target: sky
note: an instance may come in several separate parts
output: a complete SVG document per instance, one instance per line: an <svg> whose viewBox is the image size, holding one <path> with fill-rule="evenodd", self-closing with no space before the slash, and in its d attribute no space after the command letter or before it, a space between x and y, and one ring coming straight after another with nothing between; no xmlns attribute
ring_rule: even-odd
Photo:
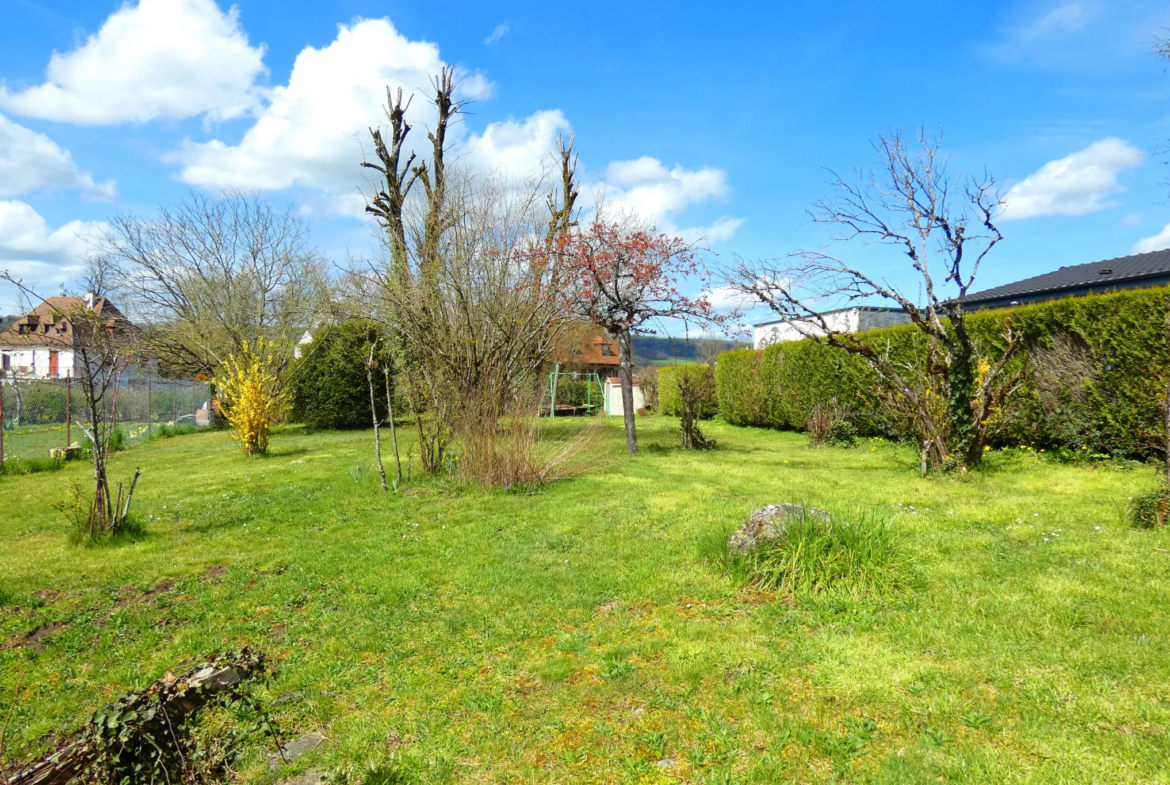
<svg viewBox="0 0 1170 785"><path fill-rule="evenodd" d="M195 191L253 190L305 214L317 245L335 262L369 251L372 228L362 215L368 128L380 124L387 86L419 94L411 108L415 139L425 144L428 78L446 64L459 69L462 97L474 101L455 135L453 155L473 169L522 175L546 165L558 134L574 135L586 190L645 217L660 230L709 245L715 260L773 258L826 240L804 211L829 191L829 169L846 174L872 166L876 135L898 128L942 131L954 173L994 174L1006 201L1000 225L1006 239L985 262L976 289L988 288L1065 266L1170 247L1170 158L1159 152L1170 140L1170 61L1154 56L1156 40L1170 34L1170 4L1141 0L1027 0L975 2L698 3L530 3L243 0L232 6L218 0L0 0L0 266L48 295L76 286L76 276L108 220L119 214L149 215ZM898 284L912 285L905 261L855 246L837 250ZM13 288L0 284L0 314L20 307Z"/></svg>

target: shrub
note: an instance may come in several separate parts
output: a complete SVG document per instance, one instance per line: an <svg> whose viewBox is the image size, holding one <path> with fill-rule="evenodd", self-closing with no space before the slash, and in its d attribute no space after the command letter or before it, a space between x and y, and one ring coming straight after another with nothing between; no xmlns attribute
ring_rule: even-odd
<svg viewBox="0 0 1170 785"><path fill-rule="evenodd" d="M1130 504L1128 515L1130 522L1135 526L1142 528L1154 528L1158 526L1165 526L1170 518L1170 486L1163 483L1157 489L1133 498Z"/></svg>
<svg viewBox="0 0 1170 785"><path fill-rule="evenodd" d="M841 418L833 422L827 431L824 443L829 446L845 448L853 448L856 444L856 430L852 424L848 419Z"/></svg>
<svg viewBox="0 0 1170 785"><path fill-rule="evenodd" d="M788 521L781 538L763 544L745 558L748 575L758 588L797 594L822 594L837 593L853 596L902 592L912 588L916 581L916 569L888 523L874 514L863 515L850 522L834 516L831 523L812 515L806 514Z"/></svg>
<svg viewBox="0 0 1170 785"><path fill-rule="evenodd" d="M223 396L224 414L231 428L233 437L248 456L261 456L266 454L271 428L282 419L287 409L287 395L265 342L261 339L254 349L245 342L240 356L228 355L216 383Z"/></svg>
<svg viewBox="0 0 1170 785"><path fill-rule="evenodd" d="M675 416L681 416L683 410L682 385L697 387L699 397L695 404L695 418L700 419L711 419L719 411L712 367L704 364L689 364L659 368L657 378L659 410L664 414ZM707 384L708 377L712 383Z"/></svg>
<svg viewBox="0 0 1170 785"><path fill-rule="evenodd" d="M464 482L481 484L486 487L521 492L532 492L556 481L575 475L586 468L579 455L595 436L597 428L586 427L566 441L554 442L544 439L540 425L540 391L528 389L520 391L512 400L503 402L490 395L478 400L465 402L466 409L458 424L460 455L448 457L448 468L458 473Z"/></svg>
<svg viewBox="0 0 1170 785"><path fill-rule="evenodd" d="M384 336L378 335L378 326L366 320L352 320L321 328L312 342L302 348L302 359L296 363L290 374L291 419L314 428L327 429L371 428L373 418L365 366L368 353L370 330L385 343ZM378 417L385 418L384 389L375 396L379 406Z"/></svg>
<svg viewBox="0 0 1170 785"><path fill-rule="evenodd" d="M1026 348L1011 361L1022 374L1021 383L991 428L991 446L1031 445L1049 450L1072 449L1124 458L1154 458L1163 442L1164 378L1170 377L1170 344L1165 335L1170 311L1170 288L1161 287L1056 300L1002 311L979 312L967 320L972 336L993 358L1002 348L1004 326L1026 337ZM808 340L774 345L762 350L741 350L719 354L716 373L718 406L723 418L732 424L803 430L814 406L836 400L851 411L851 421L858 435L903 438L910 434L906 421L881 403L878 380L864 361L844 351ZM921 364L925 346L921 332L910 325L865 332L861 339L902 364Z"/></svg>

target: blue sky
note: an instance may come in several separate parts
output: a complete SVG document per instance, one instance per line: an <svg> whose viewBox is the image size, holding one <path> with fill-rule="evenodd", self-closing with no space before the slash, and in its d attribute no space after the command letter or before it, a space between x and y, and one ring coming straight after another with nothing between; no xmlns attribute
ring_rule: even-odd
<svg viewBox="0 0 1170 785"><path fill-rule="evenodd" d="M1170 62L1153 57L1154 40L1170 27L1170 8L1159 2L1076 0L964 3L593 3L586 12L571 4L438 2L406 3L353 0L325 3L195 0L81 1L0 0L0 266L54 294L67 282L103 221L124 210L146 214L196 188L214 192L230 187L264 190L274 201L295 203L311 218L315 241L337 261L368 246L369 226L359 217L363 129L378 122L386 83L417 91L442 63L462 68L466 94L477 99L457 139L460 156L474 167L521 172L540 165L558 132L575 133L586 183L654 220L662 230L706 238L720 256L768 257L817 244L824 236L804 218L805 207L827 192L825 166L845 171L871 163L870 139L893 126L943 128L955 170L995 173L1009 199L1004 242L986 265L979 289L1064 266L1170 246L1170 170L1156 148L1170 140ZM897 281L903 274L899 261L869 257ZM13 290L0 288L0 313L16 308ZM425 102L417 99L416 133L421 140Z"/></svg>

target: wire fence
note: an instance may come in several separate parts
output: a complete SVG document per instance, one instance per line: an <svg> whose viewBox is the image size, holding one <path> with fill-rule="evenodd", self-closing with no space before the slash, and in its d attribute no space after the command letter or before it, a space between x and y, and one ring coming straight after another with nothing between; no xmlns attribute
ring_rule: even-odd
<svg viewBox="0 0 1170 785"><path fill-rule="evenodd" d="M43 379L20 377L0 371L0 460L47 458L51 449L64 448L74 443L85 445L86 439L83 429L90 421L80 383L73 379ZM114 421L125 445L148 437L160 424L196 423L197 411L206 407L210 396L210 387L206 382L166 379L151 375L127 373L118 382ZM107 406L114 406L114 396L110 394Z"/></svg>

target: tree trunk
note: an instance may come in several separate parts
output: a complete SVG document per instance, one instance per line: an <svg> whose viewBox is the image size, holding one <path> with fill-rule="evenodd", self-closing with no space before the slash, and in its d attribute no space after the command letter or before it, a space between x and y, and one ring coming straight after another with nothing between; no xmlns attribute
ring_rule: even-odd
<svg viewBox="0 0 1170 785"><path fill-rule="evenodd" d="M621 330L617 336L619 351L619 377L622 395L624 424L627 448L628 453L632 455L638 452L635 417L632 364L633 364L633 353L632 336L628 330Z"/></svg>
<svg viewBox="0 0 1170 785"><path fill-rule="evenodd" d="M388 489L385 471L382 459L380 439L380 423L376 408L376 399L372 371L368 363L366 370L371 406L374 433L375 455L381 486L384 491ZM373 348L371 347L371 359L373 354Z"/></svg>
<svg viewBox="0 0 1170 785"><path fill-rule="evenodd" d="M388 411L388 420L391 432L392 442L396 467L397 482L402 484L403 476L400 455L396 433L390 376L389 368L384 366L383 371L385 380Z"/></svg>

